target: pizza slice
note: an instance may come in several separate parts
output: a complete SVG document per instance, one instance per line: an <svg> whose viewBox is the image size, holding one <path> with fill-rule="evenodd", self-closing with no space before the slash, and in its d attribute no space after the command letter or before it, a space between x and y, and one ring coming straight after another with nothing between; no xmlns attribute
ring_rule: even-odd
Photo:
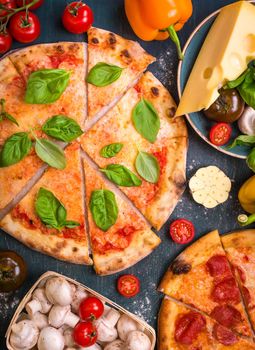
<svg viewBox="0 0 255 350"><path fill-rule="evenodd" d="M213 231L203 237L187 248L173 261L160 284L158 289L165 294L206 313L215 319L222 325L232 329L242 335L251 336L251 330L243 304L240 292L221 243L218 231Z"/></svg>
<svg viewBox="0 0 255 350"><path fill-rule="evenodd" d="M162 303L158 320L158 350L223 350L255 350L255 344L247 339L240 337L229 329L221 325L209 317L182 304L165 297Z"/></svg>
<svg viewBox="0 0 255 350"><path fill-rule="evenodd" d="M93 69L95 79L88 79L88 122L94 117L97 119L114 105L128 89L132 86L149 64L156 60L149 54L136 42L131 41L111 32L101 29L92 27L88 32L88 78ZM95 66L97 70L95 73Z"/></svg>
<svg viewBox="0 0 255 350"><path fill-rule="evenodd" d="M102 168L108 170L114 164L118 164L127 168L138 176L136 161L139 155L143 165L143 159L156 163L152 170L158 172L158 177L150 179L139 177L140 181L134 186L121 186L122 182L114 182L120 185L122 190L155 228L160 229L176 206L178 200L185 188L185 175L187 144L187 130L183 118L173 118L176 106L170 94L163 86L151 73L147 72L141 79L135 87L130 89L114 108L81 137L81 143L83 148L94 161ZM138 132L132 119L133 113L140 108L143 110L144 125L146 129L146 118L152 118L152 127L155 119L158 124L158 133L154 142L150 142ZM150 178L150 163L145 170L148 168ZM120 148L119 152L115 147Z"/></svg>
<svg viewBox="0 0 255 350"><path fill-rule="evenodd" d="M84 216L82 170L81 171L80 147L76 142L67 147L65 152L67 160L67 165L64 170L60 170L49 168L39 181L21 201L0 223L0 227L11 235L31 248L59 259L79 264L91 264L92 262L89 256L88 241Z"/></svg>
<svg viewBox="0 0 255 350"><path fill-rule="evenodd" d="M151 231L150 227L141 215L124 199L117 193L115 188L96 170L89 159L84 158L85 179L86 189L86 202L88 210L88 215L89 229L95 270L97 274L106 275L114 273L127 268L135 264L153 251L160 243L160 239Z"/></svg>
<svg viewBox="0 0 255 350"><path fill-rule="evenodd" d="M221 238L223 246L226 252L228 258L233 268L241 289L243 297L250 320L254 330L255 328L255 286L254 282L255 260L255 232L254 228L249 230L239 231L226 235Z"/></svg>

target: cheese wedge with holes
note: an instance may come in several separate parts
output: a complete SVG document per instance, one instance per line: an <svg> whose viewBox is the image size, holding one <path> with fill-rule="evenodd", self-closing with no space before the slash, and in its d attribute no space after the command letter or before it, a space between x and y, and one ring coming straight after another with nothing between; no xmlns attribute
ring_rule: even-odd
<svg viewBox="0 0 255 350"><path fill-rule="evenodd" d="M206 109L216 100L219 95L218 90L226 82L235 79L244 72L249 62L255 58L255 5L245 1L240 1L223 8L216 19L209 32L201 49L188 80L176 114L178 116Z"/></svg>

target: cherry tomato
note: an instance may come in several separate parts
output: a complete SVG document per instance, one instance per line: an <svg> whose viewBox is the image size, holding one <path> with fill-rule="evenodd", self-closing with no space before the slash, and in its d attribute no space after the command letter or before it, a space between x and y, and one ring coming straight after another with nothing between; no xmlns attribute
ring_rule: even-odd
<svg viewBox="0 0 255 350"><path fill-rule="evenodd" d="M215 145L220 146L227 144L231 136L232 130L231 126L229 124L225 123L218 123L211 128L209 136L210 141Z"/></svg>
<svg viewBox="0 0 255 350"><path fill-rule="evenodd" d="M15 0L0 0L0 4L4 6L9 9L14 9L16 8L16 4ZM3 17L10 13L10 12L3 9L1 9L0 12L0 17Z"/></svg>
<svg viewBox="0 0 255 350"><path fill-rule="evenodd" d="M13 37L18 41L22 43L29 43L35 40L39 37L40 33L40 24L39 20L37 16L31 12L28 12L27 17L26 15L26 11L21 11L13 16L10 21L10 31Z"/></svg>
<svg viewBox="0 0 255 350"><path fill-rule="evenodd" d="M183 244L189 243L194 237L195 231L193 223L188 220L184 219L179 219L174 221L173 221L170 226L170 234L172 238L176 243Z"/></svg>
<svg viewBox="0 0 255 350"><path fill-rule="evenodd" d="M139 293L140 291L140 283L139 279L135 276L131 274L126 274L128 275L123 275L119 277L117 284L117 288L120 294L128 298L133 297Z"/></svg>
<svg viewBox="0 0 255 350"><path fill-rule="evenodd" d="M38 2L29 8L29 10L35 10L41 6L43 4L44 0L39 0ZM18 7L23 7L23 0L16 0L16 3ZM34 0L25 0L25 5L29 4Z"/></svg>
<svg viewBox="0 0 255 350"><path fill-rule="evenodd" d="M101 300L95 297L88 297L81 301L79 308L79 314L81 319L84 320L90 320L92 321L97 319L101 317L104 311L104 306Z"/></svg>
<svg viewBox="0 0 255 350"><path fill-rule="evenodd" d="M79 322L75 327L73 332L73 336L74 342L78 345L83 347L87 347L91 346L95 344L97 340L97 330L93 323L89 321L85 321L87 322Z"/></svg>
<svg viewBox="0 0 255 350"><path fill-rule="evenodd" d="M7 31L5 32L0 33L0 54L4 54L6 52L11 48L12 42L12 38L9 32Z"/></svg>
<svg viewBox="0 0 255 350"><path fill-rule="evenodd" d="M94 20L93 12L92 11L90 7L84 3L80 1L75 1L77 2L73 2L66 7L62 16L62 21L65 28L70 32L76 34L81 34L86 32L91 26Z"/></svg>

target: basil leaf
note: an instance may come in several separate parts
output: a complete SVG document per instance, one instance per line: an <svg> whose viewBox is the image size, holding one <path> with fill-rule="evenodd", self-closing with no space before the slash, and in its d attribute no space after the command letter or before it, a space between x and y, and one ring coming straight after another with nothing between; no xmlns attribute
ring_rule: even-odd
<svg viewBox="0 0 255 350"><path fill-rule="evenodd" d="M255 171L255 149L254 147L248 156L246 160L248 166L254 173Z"/></svg>
<svg viewBox="0 0 255 350"><path fill-rule="evenodd" d="M124 145L121 143L113 143L108 145L107 145L103 147L100 151L100 155L105 158L111 158L118 154L120 152Z"/></svg>
<svg viewBox="0 0 255 350"><path fill-rule="evenodd" d="M24 132L20 132L12 135L8 138L3 146L3 147L0 154L0 166L2 167L6 167L17 163L25 157L30 151L32 147L32 143L28 133Z"/></svg>
<svg viewBox="0 0 255 350"><path fill-rule="evenodd" d="M83 132L77 122L73 119L63 115L57 115L52 117L45 122L42 127L43 132L49 136L53 137L56 139L66 142L70 142L81 136Z"/></svg>
<svg viewBox="0 0 255 350"><path fill-rule="evenodd" d="M86 81L89 83L98 87L103 87L109 85L115 81L118 80L122 73L123 69L123 68L113 65L101 62L95 65L89 72Z"/></svg>
<svg viewBox="0 0 255 350"><path fill-rule="evenodd" d="M30 74L27 84L27 87L25 97L25 102L31 104L47 104L52 103L58 100L67 87L69 82L70 74L68 71L61 69L43 69L34 72Z"/></svg>
<svg viewBox="0 0 255 350"><path fill-rule="evenodd" d="M66 228L74 228L81 225L79 224L81 223L74 221L72 221L68 220L70 221L65 221L65 223L64 224Z"/></svg>
<svg viewBox="0 0 255 350"><path fill-rule="evenodd" d="M239 145L244 146L248 146L250 147L255 146L255 136L244 135L240 135L227 147L229 148L233 148Z"/></svg>
<svg viewBox="0 0 255 350"><path fill-rule="evenodd" d="M18 126L19 126L18 122L17 121L13 116L6 112L3 112L0 114L1 120L6 119L7 119Z"/></svg>
<svg viewBox="0 0 255 350"><path fill-rule="evenodd" d="M52 142L46 139L36 139L35 148L36 153L41 160L42 160L49 165L54 168L60 169L64 169L66 166L66 160L64 152L59 146Z"/></svg>
<svg viewBox="0 0 255 350"><path fill-rule="evenodd" d="M236 79L232 81L229 81L224 87L224 89L232 89L237 87L242 84L245 79L246 75L249 74L250 69L248 68L243 74Z"/></svg>
<svg viewBox="0 0 255 350"><path fill-rule="evenodd" d="M157 158L150 154L145 152L140 151L136 159L135 165L138 173L142 178L151 183L157 183L159 178L160 171L160 167Z"/></svg>
<svg viewBox="0 0 255 350"><path fill-rule="evenodd" d="M124 166L123 165L115 164L110 164L104 169L100 169L107 177L109 180L116 184L120 186L129 187L135 186L139 186L143 183L142 182L134 173Z"/></svg>
<svg viewBox="0 0 255 350"><path fill-rule="evenodd" d="M142 98L137 104L133 110L132 113L132 120L135 127L138 132L147 140L153 144L156 140L160 127L160 120L157 112L154 107L150 102L145 99Z"/></svg>
<svg viewBox="0 0 255 350"><path fill-rule="evenodd" d="M114 193L108 190L102 189L100 190L96 190L92 192L89 205L95 223L101 230L106 231L113 225L116 223L118 216L118 208Z"/></svg>

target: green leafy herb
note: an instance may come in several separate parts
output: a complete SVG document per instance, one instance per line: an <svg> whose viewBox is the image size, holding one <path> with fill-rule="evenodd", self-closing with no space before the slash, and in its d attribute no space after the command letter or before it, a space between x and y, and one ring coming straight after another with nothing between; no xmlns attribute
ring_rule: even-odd
<svg viewBox="0 0 255 350"><path fill-rule="evenodd" d="M66 160L64 152L58 145L46 139L41 138L41 139L36 138L35 148L36 154L37 154L39 158L52 167L59 169L64 169L66 166Z"/></svg>
<svg viewBox="0 0 255 350"><path fill-rule="evenodd" d="M114 193L108 190L102 189L100 190L96 190L92 192L89 205L95 223L101 230L106 231L113 225L114 225L117 220L118 216L118 208Z"/></svg>
<svg viewBox="0 0 255 350"><path fill-rule="evenodd" d="M240 145L241 146L248 146L250 147L255 146L255 136L244 135L240 135L227 147L229 148L233 148Z"/></svg>
<svg viewBox="0 0 255 350"><path fill-rule="evenodd" d="M120 152L123 147L123 144L121 143L114 143L107 145L103 147L100 151L100 155L105 158L111 158L115 156Z"/></svg>
<svg viewBox="0 0 255 350"><path fill-rule="evenodd" d="M66 142L70 142L74 140L79 137L83 133L80 127L77 122L73 119L63 115L56 115L47 120L42 127L42 130L48 135L55 138L56 139Z"/></svg>
<svg viewBox="0 0 255 350"><path fill-rule="evenodd" d="M28 133L24 132L20 132L14 134L8 138L3 146L3 147L0 154L0 166L2 167L6 167L17 163L25 157L30 151L32 147L32 143Z"/></svg>
<svg viewBox="0 0 255 350"><path fill-rule="evenodd" d="M254 173L255 171L255 148L253 148L251 152L249 154L246 160L248 166Z"/></svg>
<svg viewBox="0 0 255 350"><path fill-rule="evenodd" d="M109 180L120 186L129 187L135 186L139 186L143 183L142 182L134 173L124 166L123 165L115 164L110 164L104 169L100 169L107 177Z"/></svg>
<svg viewBox="0 0 255 350"><path fill-rule="evenodd" d="M137 104L133 110L132 115L132 120L135 127L138 132L147 140L152 143L156 142L157 135L159 131L160 127L160 120L157 112L154 107L150 102L145 99L142 98Z"/></svg>
<svg viewBox="0 0 255 350"><path fill-rule="evenodd" d="M160 171L160 167L157 158L150 154L145 152L140 151L136 159L135 165L138 173L142 178L151 183L157 183L159 178Z"/></svg>
<svg viewBox="0 0 255 350"><path fill-rule="evenodd" d="M0 121L4 120L5 119L9 120L10 121L18 126L19 126L18 122L17 121L13 116L6 112L5 107L5 101L6 103L5 99L0 99Z"/></svg>
<svg viewBox="0 0 255 350"><path fill-rule="evenodd" d="M89 72L86 81L89 83L98 87L103 87L109 85L115 81L118 80L122 73L123 69L123 68L113 65L101 62L95 65Z"/></svg>
<svg viewBox="0 0 255 350"><path fill-rule="evenodd" d="M69 82L70 73L65 70L61 69L43 69L34 72L30 74L27 84L27 87L25 97L25 102L31 104L47 104L52 103L58 100L67 87Z"/></svg>
<svg viewBox="0 0 255 350"><path fill-rule="evenodd" d="M36 212L40 219L46 226L50 228L54 228L60 230L66 227L69 228L73 228L81 225L78 222L66 220L67 212L63 204L55 197L53 193L49 191L44 188L40 188L39 192L38 192L35 204L35 208Z"/></svg>

